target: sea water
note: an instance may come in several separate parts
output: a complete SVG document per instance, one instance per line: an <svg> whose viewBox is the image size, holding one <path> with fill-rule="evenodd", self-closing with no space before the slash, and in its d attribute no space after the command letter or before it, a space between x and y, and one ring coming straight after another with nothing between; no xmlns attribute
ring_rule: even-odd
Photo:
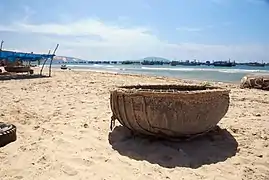
<svg viewBox="0 0 269 180"><path fill-rule="evenodd" d="M152 75L170 77L178 78L183 79L189 79L206 81L225 82L229 82L236 83L240 82L242 77L248 74L269 74L269 66L261 67L255 67L251 66L239 65L232 67L219 67L202 65L200 66L183 66L179 65L175 66L167 65L133 65L111 64L67 64L67 67L73 69L93 70L100 71L105 71L126 74L137 74ZM54 68L60 68L60 65L53 65Z"/></svg>

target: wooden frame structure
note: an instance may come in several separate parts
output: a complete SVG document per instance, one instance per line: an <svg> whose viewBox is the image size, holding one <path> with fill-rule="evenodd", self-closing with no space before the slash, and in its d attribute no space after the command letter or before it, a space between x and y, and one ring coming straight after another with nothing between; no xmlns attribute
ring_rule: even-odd
<svg viewBox="0 0 269 180"><path fill-rule="evenodd" d="M39 75L42 76L42 72L45 65L48 60L50 59L49 68L49 77L51 77L51 68L53 59L57 50L59 46L59 44L57 44L55 50L54 48L53 54L50 54L50 50L48 54L34 54L32 51L31 53L19 52L3 50L3 45L4 41L1 41L0 54L0 65L4 66L5 70L8 72L13 72L17 73L26 72L30 72L31 75L33 72L34 71L30 69L30 62L44 60L44 62L41 68ZM28 65L23 65L23 62L28 62Z"/></svg>

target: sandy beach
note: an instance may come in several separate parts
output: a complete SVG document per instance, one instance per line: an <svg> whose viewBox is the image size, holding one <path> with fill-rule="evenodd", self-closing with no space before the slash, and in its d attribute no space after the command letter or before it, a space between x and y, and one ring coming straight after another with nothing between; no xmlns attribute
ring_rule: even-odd
<svg viewBox="0 0 269 180"><path fill-rule="evenodd" d="M7 180L125 180L149 180L153 179L190 180L202 179L215 180L265 180L269 178L269 92L255 89L240 89L239 85L220 83L215 85L231 88L231 100L230 107L226 115L219 123L220 131L212 135L211 138L201 137L189 142L174 142L160 141L139 137L132 137L128 131L118 124L112 133L109 128L111 113L109 101L109 90L119 85L161 83L204 83L169 78L134 75L125 75L97 72L87 72L71 70L63 71L53 70L52 78L47 78L0 81L1 96L0 121L16 124L18 140L0 149L0 180Z"/></svg>

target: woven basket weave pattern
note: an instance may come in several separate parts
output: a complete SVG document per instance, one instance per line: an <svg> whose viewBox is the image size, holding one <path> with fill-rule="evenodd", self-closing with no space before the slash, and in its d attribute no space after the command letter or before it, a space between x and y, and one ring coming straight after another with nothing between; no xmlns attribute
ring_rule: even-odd
<svg viewBox="0 0 269 180"><path fill-rule="evenodd" d="M214 87L206 88L203 86L177 85L154 85L150 86L129 86L121 87L111 92L111 107L114 117L124 126L135 132L152 135L168 136L177 137L201 133L208 130L216 125L227 112L229 105L229 92L230 91Z"/></svg>

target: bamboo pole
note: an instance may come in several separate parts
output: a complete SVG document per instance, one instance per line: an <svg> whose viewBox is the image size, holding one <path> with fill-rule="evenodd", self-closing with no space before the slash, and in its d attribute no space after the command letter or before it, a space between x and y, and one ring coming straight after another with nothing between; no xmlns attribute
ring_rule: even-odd
<svg viewBox="0 0 269 180"><path fill-rule="evenodd" d="M53 59L53 57L52 57L50 62L49 71L49 77L51 77L51 67ZM53 53L53 55L55 55L57 48L58 50L59 44L57 44L55 49Z"/></svg>
<svg viewBox="0 0 269 180"><path fill-rule="evenodd" d="M42 76L42 73L44 66L48 59L46 58L44 61L40 71L40 76ZM50 51L49 49L48 55L50 55Z"/></svg>
<svg viewBox="0 0 269 180"><path fill-rule="evenodd" d="M2 51L4 41L2 39L1 44L0 51Z"/></svg>

